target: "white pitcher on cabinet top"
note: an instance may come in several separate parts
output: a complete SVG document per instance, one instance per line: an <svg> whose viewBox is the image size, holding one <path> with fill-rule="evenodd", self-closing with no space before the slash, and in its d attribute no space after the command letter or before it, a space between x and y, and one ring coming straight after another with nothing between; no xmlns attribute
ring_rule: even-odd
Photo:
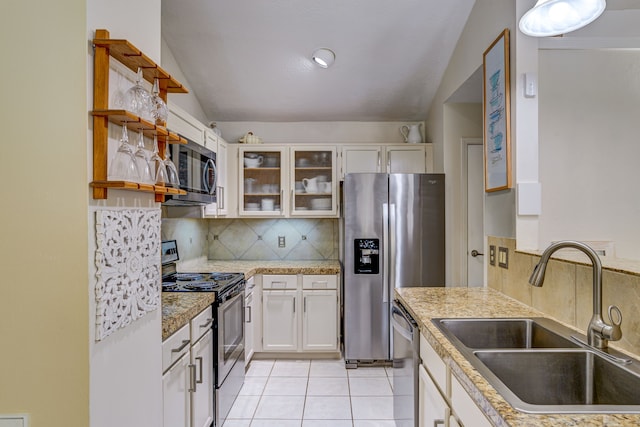
<svg viewBox="0 0 640 427"><path fill-rule="evenodd" d="M406 143L422 143L422 138L420 130L421 123L410 125L404 125L400 127L400 131L404 138Z"/></svg>

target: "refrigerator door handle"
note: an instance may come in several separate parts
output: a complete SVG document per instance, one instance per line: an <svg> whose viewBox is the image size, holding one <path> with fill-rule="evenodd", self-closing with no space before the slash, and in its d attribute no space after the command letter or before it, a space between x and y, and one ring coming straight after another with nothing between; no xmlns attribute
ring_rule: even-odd
<svg viewBox="0 0 640 427"><path fill-rule="evenodd" d="M388 273L389 281L389 291L391 292L396 286L396 255L397 250L396 237L397 233L396 226L396 205L393 203L389 204L388 213L388 223L389 251L387 257L387 263L389 274Z"/></svg>
<svg viewBox="0 0 640 427"><path fill-rule="evenodd" d="M389 303L389 290L390 286L389 279L389 263L387 260L389 259L389 255L388 251L389 247L389 203L383 203L382 208L383 236L382 240L383 240L382 248L383 252L381 261L381 265L383 274L383 296L382 294L383 303Z"/></svg>

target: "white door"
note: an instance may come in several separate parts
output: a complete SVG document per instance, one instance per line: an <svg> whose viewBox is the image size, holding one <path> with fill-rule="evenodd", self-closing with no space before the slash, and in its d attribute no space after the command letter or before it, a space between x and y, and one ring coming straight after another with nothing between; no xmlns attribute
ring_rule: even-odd
<svg viewBox="0 0 640 427"><path fill-rule="evenodd" d="M342 148L342 163L340 180L344 180L344 176L348 173L376 173L381 172L382 158L382 146L346 146Z"/></svg>
<svg viewBox="0 0 640 427"><path fill-rule="evenodd" d="M467 216L467 234L466 238L467 242L467 287L480 287L484 285L484 263L486 258L484 254L484 229L483 202L484 198L483 145L475 143L466 143L467 157L467 163L466 167L467 173Z"/></svg>
<svg viewBox="0 0 640 427"><path fill-rule="evenodd" d="M333 290L314 290L310 291L303 291L303 350L317 350L328 351L337 350L337 291Z"/></svg>
<svg viewBox="0 0 640 427"><path fill-rule="evenodd" d="M192 427L209 427L213 421L214 413L213 403L215 398L214 394L213 357L213 333L210 329L191 349L192 364L195 365L196 377L195 391L192 394Z"/></svg>
<svg viewBox="0 0 640 427"><path fill-rule="evenodd" d="M298 320L297 311L301 308L296 306L297 290L274 290L270 291L263 291L263 351L293 351L297 350L297 342Z"/></svg>

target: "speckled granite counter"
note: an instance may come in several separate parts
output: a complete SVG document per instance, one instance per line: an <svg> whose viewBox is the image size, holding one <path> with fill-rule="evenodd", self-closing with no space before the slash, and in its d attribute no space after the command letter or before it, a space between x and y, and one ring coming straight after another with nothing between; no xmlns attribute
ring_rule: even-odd
<svg viewBox="0 0 640 427"><path fill-rule="evenodd" d="M195 316L215 301L214 294L206 292L162 292L162 339L164 340L190 321Z"/></svg>
<svg viewBox="0 0 640 427"><path fill-rule="evenodd" d="M256 274L338 274L341 266L337 260L323 261L211 261L201 258L201 259L184 262L178 265L179 271L200 272L235 272L244 273L247 279ZM186 292L162 292L162 339L164 340L187 323L202 310L216 301L212 293Z"/></svg>
<svg viewBox="0 0 640 427"><path fill-rule="evenodd" d="M311 261L243 261L239 260L227 261L213 261L202 258L200 259L183 262L178 264L178 271L203 272L208 272L212 271L221 272L240 272L244 273L246 278L256 274L340 274L340 264L338 260Z"/></svg>
<svg viewBox="0 0 640 427"><path fill-rule="evenodd" d="M640 426L640 415L632 414L528 414L517 411L510 406L435 326L431 322L431 318L444 317L545 317L543 314L492 289L480 288L405 288L396 290L396 294L415 318L423 335L441 357L492 423L497 426L530 426L540 427L573 426Z"/></svg>

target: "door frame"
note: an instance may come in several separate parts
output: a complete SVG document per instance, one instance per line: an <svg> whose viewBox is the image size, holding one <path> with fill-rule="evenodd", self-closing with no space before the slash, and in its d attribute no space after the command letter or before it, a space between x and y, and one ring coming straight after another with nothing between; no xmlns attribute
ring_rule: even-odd
<svg viewBox="0 0 640 427"><path fill-rule="evenodd" d="M461 222L460 226L462 238L461 240L460 253L461 264L463 273L462 278L462 284L468 288L468 264L467 260L468 234L468 206L467 202L468 196L468 188L467 184L468 172L467 168L468 158L468 145L483 145L483 140L480 136L476 138L460 138L461 157L460 168L461 173L460 177L461 193L461 197L460 201L461 205ZM486 264L484 264L483 275L486 276ZM483 283L486 283L486 277L483 277ZM483 253L486 253L486 248L483 247ZM482 246L486 245L485 241ZM484 209L484 201L483 203L483 211Z"/></svg>

